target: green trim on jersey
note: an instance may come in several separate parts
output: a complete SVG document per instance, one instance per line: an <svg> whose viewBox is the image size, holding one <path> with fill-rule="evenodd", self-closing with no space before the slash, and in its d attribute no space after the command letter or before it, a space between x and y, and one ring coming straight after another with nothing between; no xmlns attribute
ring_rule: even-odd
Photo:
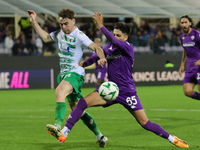
<svg viewBox="0 0 200 150"><path fill-rule="evenodd" d="M74 55L74 53L72 52L67 52L69 53L63 52L59 50L59 53L66 56L70 56L73 57Z"/></svg>
<svg viewBox="0 0 200 150"><path fill-rule="evenodd" d="M67 81L72 85L73 89L73 93L68 96L67 97L68 102L77 101L81 98L83 97L81 93L81 89L84 82L84 78L83 76L78 74L79 73L71 72L67 72L69 73L65 73L63 79L63 80Z"/></svg>
<svg viewBox="0 0 200 150"><path fill-rule="evenodd" d="M71 63L76 62L72 59L61 57L59 57L60 64L61 63Z"/></svg>

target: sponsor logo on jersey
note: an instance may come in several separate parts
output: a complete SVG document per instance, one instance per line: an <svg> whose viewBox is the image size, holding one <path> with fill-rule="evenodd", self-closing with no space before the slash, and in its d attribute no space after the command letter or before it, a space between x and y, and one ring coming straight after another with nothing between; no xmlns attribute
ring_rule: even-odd
<svg viewBox="0 0 200 150"><path fill-rule="evenodd" d="M191 47L195 46L195 43L193 42L187 42L189 43L185 43L184 42L183 47Z"/></svg>
<svg viewBox="0 0 200 150"><path fill-rule="evenodd" d="M65 53L69 53L70 51L70 45L69 45L66 43L60 43L60 50Z"/></svg>
<svg viewBox="0 0 200 150"><path fill-rule="evenodd" d="M113 54L109 55L106 56L107 59L114 59L118 58L122 56L122 53L119 51Z"/></svg>

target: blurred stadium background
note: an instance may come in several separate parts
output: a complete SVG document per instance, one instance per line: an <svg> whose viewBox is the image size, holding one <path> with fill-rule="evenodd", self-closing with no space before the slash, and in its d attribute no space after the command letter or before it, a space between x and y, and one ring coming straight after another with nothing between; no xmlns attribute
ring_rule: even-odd
<svg viewBox="0 0 200 150"><path fill-rule="evenodd" d="M132 27L132 31L129 40L135 46L134 50L136 55L133 75L136 85L158 85L181 84L183 77L179 77L177 73L183 49L180 44L179 37L182 32L179 25L179 17L186 14L191 16L194 21L194 27L200 30L200 21L199 17L200 13L199 7L200 1L196 0L186 1L188 0L171 0L167 1L151 0L126 0L122 1L118 0L80 0L60 0L56 1L52 0L0 0L0 60L2 65L0 67L0 89L15 89L14 82L11 87L12 78L19 76L24 77L26 70L34 72L45 70L48 70L45 77L46 79L42 84L40 79L33 74L31 79L29 77L30 86L23 86L30 88L56 88L59 71L57 55L58 49L56 43L43 43L39 37L35 33L30 24L27 12L28 8L37 12L37 20L40 24L47 32L51 32L57 30L59 27L57 23L57 12L64 7L68 7L74 10L77 14L76 23L79 28L89 36L92 40L97 37L102 39L102 45L106 45L108 42L92 21L91 17L95 11L100 11L105 18L104 23L107 28L112 31L112 27L115 22L122 21L127 23ZM96 81L94 66L86 70L86 79L84 87L92 87ZM174 64L174 68L165 68L165 62L170 62ZM90 56L91 51L85 49L84 51L83 60L86 56ZM27 72L27 77L32 76ZM12 63L12 62L15 62L15 68ZM30 56L34 56L30 60ZM40 86L36 86L38 82Z"/></svg>
<svg viewBox="0 0 200 150"><path fill-rule="evenodd" d="M40 24L47 32L51 32L59 28L57 21L57 12L65 7L73 9L77 14L76 22L77 26L89 36L92 40L97 37L102 39L103 46L108 42L95 26L91 18L94 12L101 11L104 17L104 24L111 32L113 24L119 21L125 22L132 27L132 31L129 41L135 45L135 60L133 72L133 76L136 86L138 86L138 93L150 119L160 124L169 131L186 140L191 145L192 149L199 149L199 131L195 131L199 124L199 106L197 101L191 101L183 95L182 86L183 76L179 78L178 71L183 50L180 44L179 37L182 32L179 25L179 19L181 15L190 15L194 21L194 28L200 30L200 1L198 0L131 0L37 0L0 0L0 108L0 118L3 121L0 126L3 132L0 132L0 149L18 150L27 149L65 149L67 144L61 146L53 139L49 141L49 135L44 133L45 125L54 120L54 110L55 104L54 97L54 90L60 81L59 70L59 63L57 54L58 50L57 45L53 43L44 44L35 33L30 24L27 12L28 9L34 10L37 14L37 20ZM109 149L155 149L176 149L164 140L144 131L135 121L128 124L132 117L123 118L127 115L126 111L120 114L127 126L123 131L123 125L116 112L124 110L121 106L115 106L110 109L97 108L89 110L95 117L105 133L111 138ZM86 131L80 134L81 123L79 123L72 133L68 149L96 149L98 147L91 141L95 138ZM86 70L85 81L83 91L83 96L94 90L96 79L94 65ZM91 53L89 50L85 49L83 59ZM171 67L166 67L166 62L170 62L175 66ZM106 117L108 113L114 116L110 118ZM70 112L68 108L66 117ZM11 131L14 136L10 135L9 131ZM135 143L138 139L142 142Z"/></svg>

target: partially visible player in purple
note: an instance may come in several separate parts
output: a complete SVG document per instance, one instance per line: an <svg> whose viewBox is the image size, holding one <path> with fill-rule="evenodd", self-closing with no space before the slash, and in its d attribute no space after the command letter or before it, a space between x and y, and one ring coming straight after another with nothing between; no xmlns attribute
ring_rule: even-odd
<svg viewBox="0 0 200 150"><path fill-rule="evenodd" d="M200 32L192 28L193 22L191 18L187 15L180 17L181 26L184 33L180 36L180 40L182 45L184 49L182 57L181 64L179 70L179 75L181 76L184 71L184 66L187 59L187 67L184 78L183 85L184 94L187 96L197 100L200 100L200 56ZM197 83L198 87L198 90L199 92L194 91L194 88Z"/></svg>
<svg viewBox="0 0 200 150"><path fill-rule="evenodd" d="M96 79L97 77L96 86L96 90L98 90L100 86L105 80L105 78L107 70L106 64L102 67L98 65L98 62L97 62L99 58L97 54L96 53L92 51L92 53L90 57L85 61L84 62L82 65L84 67L89 66L93 64L95 61L96 69ZM94 44L95 43L99 46L101 47L102 43L101 44L101 39L99 38L95 38L94 40Z"/></svg>
<svg viewBox="0 0 200 150"><path fill-rule="evenodd" d="M95 13L93 16L96 22L96 24L110 42L110 44L106 45L103 49L105 53L107 59L108 65L108 80L114 82L118 85L119 89L119 95L116 100L112 101L106 101L102 99L97 91L91 93L85 97L80 99L79 102L75 108L71 113L68 118L67 122L65 126L62 130L60 134L61 136L57 138L59 141L63 142L67 139L68 134L76 122L80 119L81 115L86 108L94 106L100 106L107 107L114 104L118 103L122 105L134 116L137 121L143 128L156 134L157 135L169 140L169 142L173 143L175 146L180 147L188 148L189 146L185 141L181 140L175 136L172 136L159 125L150 121L146 115L144 110L138 97L135 85L133 81L132 74L132 67L134 60L134 49L133 45L127 42L130 32L130 28L127 24L123 23L116 23L114 26L113 34L110 33L102 23L103 18L101 13Z"/></svg>

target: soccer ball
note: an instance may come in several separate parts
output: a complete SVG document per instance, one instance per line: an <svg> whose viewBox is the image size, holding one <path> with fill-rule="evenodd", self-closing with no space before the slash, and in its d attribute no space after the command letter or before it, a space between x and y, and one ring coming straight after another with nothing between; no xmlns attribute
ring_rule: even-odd
<svg viewBox="0 0 200 150"><path fill-rule="evenodd" d="M102 83L99 88L99 93L102 98L107 101L113 101L118 97L119 93L119 89L117 85L113 82L109 81Z"/></svg>

